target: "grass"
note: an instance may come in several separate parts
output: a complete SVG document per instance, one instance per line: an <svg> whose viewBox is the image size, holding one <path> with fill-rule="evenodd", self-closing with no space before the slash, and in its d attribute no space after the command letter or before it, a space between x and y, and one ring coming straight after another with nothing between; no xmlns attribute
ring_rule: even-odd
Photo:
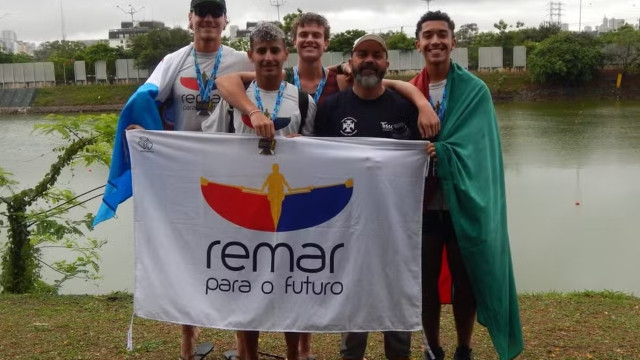
<svg viewBox="0 0 640 360"><path fill-rule="evenodd" d="M134 352L126 351L126 335L132 311L132 296L125 294L117 293L106 296L54 296L32 295L0 295L0 359L176 359L179 352L180 326L136 318L134 324ZM640 359L640 298L616 292L598 292L521 294L520 301L525 350L518 359ZM318 334L313 337L314 352L319 360L339 359L339 334ZM234 336L232 332L209 329L203 329L201 341L212 341L217 348L207 359L221 359L224 351L233 348ZM486 328L477 325L473 338L475 359L496 359ZM455 345L455 335L450 307L446 306L443 312L443 328L442 335L445 351L452 357ZM284 339L280 333L264 333L260 340L261 351L279 355L284 355ZM370 335L367 358L371 360L385 359L381 333ZM412 351L414 359L422 359L422 343L420 333L414 333Z"/></svg>
<svg viewBox="0 0 640 360"><path fill-rule="evenodd" d="M61 86L42 88L37 88L33 106L80 106L101 105L124 104L139 85L87 85L85 86L79 85L77 86Z"/></svg>

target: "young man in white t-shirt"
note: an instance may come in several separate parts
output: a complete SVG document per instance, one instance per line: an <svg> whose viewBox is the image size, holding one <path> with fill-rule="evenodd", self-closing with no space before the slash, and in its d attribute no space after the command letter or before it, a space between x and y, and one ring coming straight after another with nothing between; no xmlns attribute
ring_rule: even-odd
<svg viewBox="0 0 640 360"><path fill-rule="evenodd" d="M250 49L248 55L254 65L257 79L250 84L245 93L257 108L247 114L231 107L224 98L217 107L211 117L202 123L202 131L211 132L256 133L251 122L251 118L259 113L266 116L273 123L276 135L289 135L296 134L311 135L314 127L313 121L316 113L316 104L310 96L301 92L293 85L282 80L282 67L288 56L288 51L284 44L284 33L273 24L262 23L252 32ZM308 104L306 111L300 109L300 102ZM302 118L302 112L306 112L306 117ZM303 95L307 99L299 99Z"/></svg>
<svg viewBox="0 0 640 360"><path fill-rule="evenodd" d="M189 29L193 31L193 43L165 56L163 60L164 66L158 66L151 77L168 78L167 85L160 88L155 101L162 104L160 107L163 123L165 130L200 131L203 121L209 118L221 101L214 80L217 76L240 71L249 71L254 68L244 53L221 44L222 32L228 23L225 0L191 0L189 16ZM213 349L209 342L195 349L195 344L199 334L199 329L191 325L182 325L181 359L200 359ZM135 122L126 129L141 129Z"/></svg>
<svg viewBox="0 0 640 360"><path fill-rule="evenodd" d="M255 28L250 37L250 48L248 55L255 68L256 80L246 89L246 95L255 105L257 109L245 114L231 107L225 99L221 101L210 118L202 123L202 131L207 132L219 132L256 133L252 126L251 117L257 114L262 114L273 123L276 136L283 136L299 134L312 135L316 110L316 105L311 97L305 93L300 92L297 87L282 80L283 65L288 58L288 51L285 46L284 33L277 27L270 23L262 23ZM239 331L239 352L242 360L258 360L258 345L259 331ZM299 359L298 349L299 333L288 332L284 334L287 347L287 359Z"/></svg>

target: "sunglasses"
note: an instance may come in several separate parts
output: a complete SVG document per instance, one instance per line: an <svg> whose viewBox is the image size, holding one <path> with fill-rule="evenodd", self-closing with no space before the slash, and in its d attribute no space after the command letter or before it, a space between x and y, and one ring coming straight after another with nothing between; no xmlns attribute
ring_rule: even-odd
<svg viewBox="0 0 640 360"><path fill-rule="evenodd" d="M207 7L201 6L203 7L197 7L193 9L193 12L199 17L203 18L207 16L207 15L211 15L213 18L217 18L223 15L224 15L225 11L223 8L217 7Z"/></svg>

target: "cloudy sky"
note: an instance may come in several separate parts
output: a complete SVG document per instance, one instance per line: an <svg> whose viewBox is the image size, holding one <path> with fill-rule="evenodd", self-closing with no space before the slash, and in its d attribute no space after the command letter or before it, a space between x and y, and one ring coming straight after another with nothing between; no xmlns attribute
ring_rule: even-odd
<svg viewBox="0 0 640 360"><path fill-rule="evenodd" d="M549 19L549 0L431 0L429 4L424 0L266 0L227 0L229 18L232 24L244 29L246 21L265 20L278 20L278 9L281 18L288 13L295 12L297 8L320 13L328 17L334 33L350 29L361 29L372 32L404 29L411 36L419 16L429 8L448 12L458 26L467 23L477 23L482 31L492 31L494 23L501 19L512 25L521 20L527 26L534 27ZM19 40L37 43L62 39L63 23L67 40L107 39L108 29L119 28L121 21L131 21L131 15L118 8L130 11L130 5L138 12L133 15L134 20L158 20L171 27L179 26L186 29L190 0L3 0L0 6L0 30L14 30ZM604 16L623 19L637 25L640 17L640 0L582 0L582 15L580 20L580 0L560 0L562 4L562 23L568 23L571 30L577 30L580 23L594 27L601 24Z"/></svg>

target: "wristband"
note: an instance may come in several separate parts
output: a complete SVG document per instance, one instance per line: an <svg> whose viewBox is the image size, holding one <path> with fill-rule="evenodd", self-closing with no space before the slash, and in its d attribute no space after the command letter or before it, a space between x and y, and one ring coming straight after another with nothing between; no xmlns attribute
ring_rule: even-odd
<svg viewBox="0 0 640 360"><path fill-rule="evenodd" d="M256 113L261 112L261 110L260 109L256 109L252 111L247 114L247 115L250 119L252 115Z"/></svg>

